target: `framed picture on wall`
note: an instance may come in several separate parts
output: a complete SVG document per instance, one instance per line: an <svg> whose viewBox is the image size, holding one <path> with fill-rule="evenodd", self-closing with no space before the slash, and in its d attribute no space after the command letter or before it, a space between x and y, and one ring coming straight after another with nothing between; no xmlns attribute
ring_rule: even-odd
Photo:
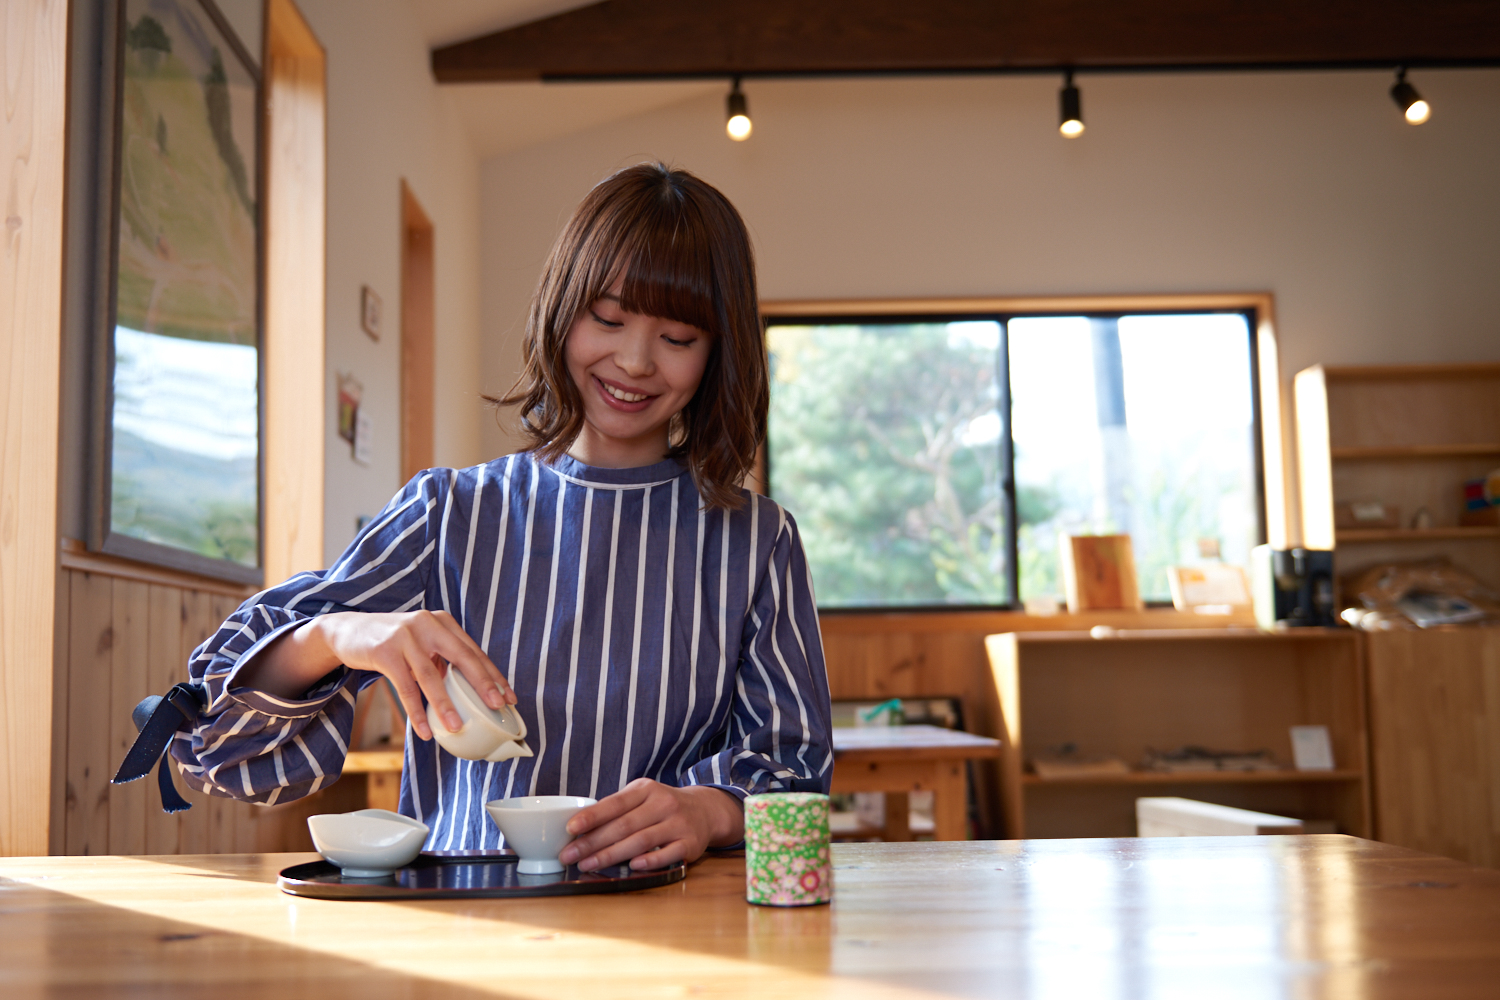
<svg viewBox="0 0 1500 1000"><path fill-rule="evenodd" d="M114 187L105 236L114 253L107 275L108 318L96 335L90 547L128 558L241 582L261 582L262 478L262 362L261 87L258 66L212 0L120 0L116 45Z"/></svg>

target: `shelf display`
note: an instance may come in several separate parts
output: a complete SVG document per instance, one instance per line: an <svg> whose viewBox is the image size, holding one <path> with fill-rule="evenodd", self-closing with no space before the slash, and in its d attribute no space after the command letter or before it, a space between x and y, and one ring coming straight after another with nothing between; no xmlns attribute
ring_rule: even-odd
<svg viewBox="0 0 1500 1000"><path fill-rule="evenodd" d="M1335 551L1341 577L1381 563L1443 557L1494 587L1500 584L1500 517L1482 512L1488 503L1475 503L1473 482L1487 483L1500 459L1500 363L1358 367L1311 366L1295 377L1296 423L1304 546Z"/></svg>
<svg viewBox="0 0 1500 1000"><path fill-rule="evenodd" d="M1000 705L1004 743L1000 771L1007 838L1132 836L1134 831L1134 800L1142 796L1175 795L1331 824L1346 834L1369 836L1363 679L1358 656L1359 635L1348 629L1301 628L1272 634L1251 629L1196 630L1117 630L1099 639L1084 631L1007 633L988 636L986 644ZM1293 727L1325 727L1335 769L1295 770ZM1080 761L1073 774L1056 766L1059 758ZM1175 768L1168 772L1144 769L1151 760ZM1203 748L1233 748L1241 752L1229 755Z"/></svg>

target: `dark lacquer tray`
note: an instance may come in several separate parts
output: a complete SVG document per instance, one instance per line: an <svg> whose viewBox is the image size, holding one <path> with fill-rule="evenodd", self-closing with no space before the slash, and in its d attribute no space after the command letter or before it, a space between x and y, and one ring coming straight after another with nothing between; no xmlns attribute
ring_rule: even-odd
<svg viewBox="0 0 1500 1000"><path fill-rule="evenodd" d="M412 864L383 879L345 878L337 867L323 860L291 866L279 872L278 885L285 893L310 898L357 900L515 898L576 895L636 891L673 884L686 878L686 867L680 862L659 871L637 872L622 864L584 874L571 865L563 873L530 876L516 871L516 857L511 853L446 852L420 855Z"/></svg>

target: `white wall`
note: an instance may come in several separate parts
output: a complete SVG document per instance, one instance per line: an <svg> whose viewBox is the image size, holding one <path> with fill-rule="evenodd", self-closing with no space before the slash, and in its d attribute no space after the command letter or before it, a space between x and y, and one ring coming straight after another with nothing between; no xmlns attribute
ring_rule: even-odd
<svg viewBox="0 0 1500 1000"><path fill-rule="evenodd" d="M513 379L526 304L545 255L563 220L592 183L612 170L651 157L689 168L724 190L745 216L757 244L763 298L1269 291L1276 295L1283 376L1314 363L1382 363L1500 359L1500 71L1415 72L1411 78L1436 109L1428 125L1408 127L1387 96L1392 77L1382 73L1231 74L1081 76L1087 133L1071 142L1056 134L1058 79L1038 77L749 82L746 86L756 133L740 145L723 136L723 97L701 98L489 160L482 167L483 344L486 386L501 389ZM506 435L486 424L486 453L508 450Z"/></svg>
<svg viewBox="0 0 1500 1000"><path fill-rule="evenodd" d="M325 485L325 554L330 563L354 536L357 515L374 515L399 487L400 181L405 178L434 224L436 243L436 462L457 467L483 460L479 375L478 162L451 100L432 80L424 35L407 0L297 0L328 55L327 421L327 471ZM355 464L348 443L336 436L337 373L350 372L364 384L363 403L371 417L374 446L370 466ZM381 341L373 343L360 328L359 298L365 283L383 298L385 319Z"/></svg>

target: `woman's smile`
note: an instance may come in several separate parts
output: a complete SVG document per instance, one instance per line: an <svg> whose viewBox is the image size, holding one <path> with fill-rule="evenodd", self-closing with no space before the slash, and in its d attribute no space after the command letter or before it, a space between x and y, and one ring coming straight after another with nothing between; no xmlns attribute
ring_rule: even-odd
<svg viewBox="0 0 1500 1000"><path fill-rule="evenodd" d="M612 381L593 375L594 382L602 390L606 402L623 412L639 412L647 408L656 395L645 391L624 386Z"/></svg>

